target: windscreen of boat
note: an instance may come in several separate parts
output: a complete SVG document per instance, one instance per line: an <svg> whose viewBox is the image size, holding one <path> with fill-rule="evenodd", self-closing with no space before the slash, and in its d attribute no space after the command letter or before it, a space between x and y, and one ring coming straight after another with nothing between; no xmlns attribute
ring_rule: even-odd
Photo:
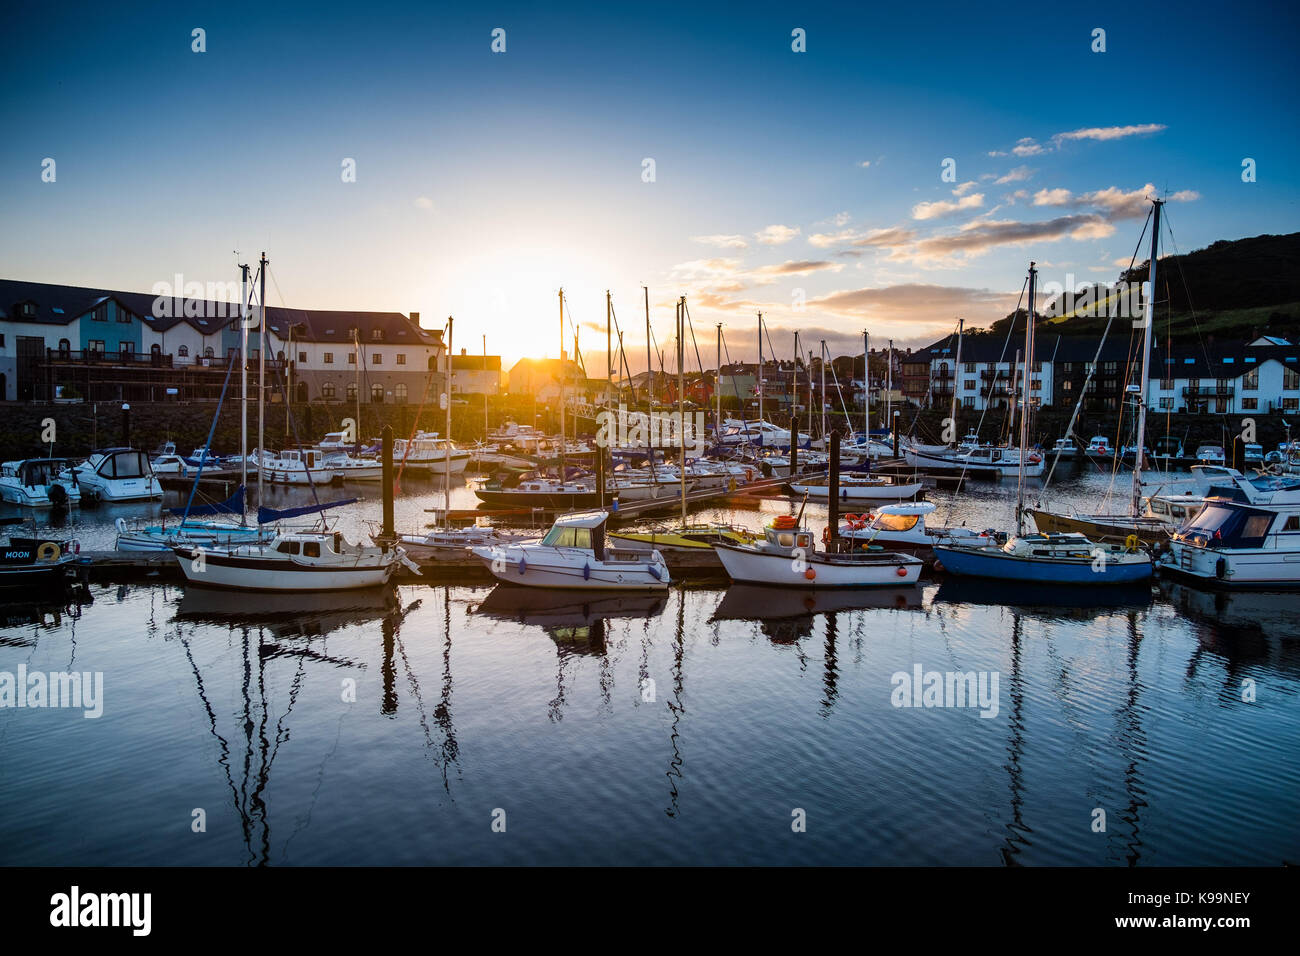
<svg viewBox="0 0 1300 956"><path fill-rule="evenodd" d="M1231 549L1262 547L1274 516L1271 512L1237 506L1231 504L1210 502L1186 525L1174 535L1174 539L1200 547L1207 547Z"/></svg>
<svg viewBox="0 0 1300 956"><path fill-rule="evenodd" d="M113 453L103 467L99 468L99 473L109 478L128 479L145 477L150 473L147 457L141 452L132 450Z"/></svg>
<svg viewBox="0 0 1300 956"><path fill-rule="evenodd" d="M30 460L23 463L21 470L21 478L23 485L32 487L50 485L68 463L62 459L43 459L41 460Z"/></svg>
<svg viewBox="0 0 1300 956"><path fill-rule="evenodd" d="M869 526L873 529L894 532L904 532L912 530L919 520L919 516L914 515L878 514Z"/></svg>
<svg viewBox="0 0 1300 956"><path fill-rule="evenodd" d="M551 547L593 549L591 528L565 527L553 527L544 538L542 544Z"/></svg>

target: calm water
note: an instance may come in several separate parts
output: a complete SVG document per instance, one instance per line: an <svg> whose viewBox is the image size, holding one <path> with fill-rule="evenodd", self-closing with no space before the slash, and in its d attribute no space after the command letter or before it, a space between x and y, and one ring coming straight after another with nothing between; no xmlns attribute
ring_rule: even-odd
<svg viewBox="0 0 1300 956"><path fill-rule="evenodd" d="M676 587L666 596L583 600L510 588L409 586L375 594L257 597L164 584L92 587L93 603L80 608L0 607L0 671L102 671L103 717L85 720L79 710L0 709L0 864L849 863L924 864L1268 864L1300 860L1300 635L1294 596L1205 594L1180 587L1060 593L944 585L872 594L810 595L744 587ZM896 708L892 675L921 669L997 675L997 714L985 719L975 707ZM963 497L954 519L1005 525L1009 488L982 484ZM440 498L431 487L398 501L399 522L413 528ZM91 546L119 511L100 509L76 519ZM1064 493L1095 502L1105 479L1072 477ZM358 529L379 510L372 500L343 518ZM206 811L206 833L191 831L194 809ZM806 814L806 832L791 831L796 808ZM757 525L763 516L751 510L730 516ZM1105 832L1093 832L1096 809L1105 810ZM505 832L492 832L495 811L504 810Z"/></svg>

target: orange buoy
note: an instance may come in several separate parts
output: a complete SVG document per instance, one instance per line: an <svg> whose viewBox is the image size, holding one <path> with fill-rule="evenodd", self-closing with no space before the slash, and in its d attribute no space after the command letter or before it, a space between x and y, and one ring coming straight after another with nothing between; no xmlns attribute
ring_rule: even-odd
<svg viewBox="0 0 1300 956"><path fill-rule="evenodd" d="M808 567L804 574L805 578L809 580L814 580L816 577L816 572L814 568Z"/></svg>
<svg viewBox="0 0 1300 956"><path fill-rule="evenodd" d="M831 540L831 530L829 525L823 528L822 540L823 544L829 544Z"/></svg>
<svg viewBox="0 0 1300 956"><path fill-rule="evenodd" d="M901 577L906 576L908 573L907 569L901 566L896 569L896 574Z"/></svg>

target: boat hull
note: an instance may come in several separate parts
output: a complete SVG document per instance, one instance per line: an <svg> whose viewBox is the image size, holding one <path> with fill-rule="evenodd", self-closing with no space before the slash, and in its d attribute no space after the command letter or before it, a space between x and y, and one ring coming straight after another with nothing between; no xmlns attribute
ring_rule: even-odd
<svg viewBox="0 0 1300 956"><path fill-rule="evenodd" d="M1038 530L1047 533L1082 533L1091 540L1112 543L1125 542L1130 535L1135 535L1142 543L1158 545L1169 541L1169 526L1154 520L1136 520L1122 515L1064 515L1036 509L1028 509Z"/></svg>
<svg viewBox="0 0 1300 956"><path fill-rule="evenodd" d="M718 544L715 550L732 581L796 588L850 588L897 587L917 583L923 563L914 557L903 556L901 560L881 555L858 561L839 563L829 561L821 554L813 553L802 559L794 559L788 555L767 553L755 548ZM808 570L815 572L813 578L807 575Z"/></svg>
<svg viewBox="0 0 1300 956"><path fill-rule="evenodd" d="M353 568L317 567L278 560L252 557L233 557L215 553L203 552L202 561L198 561L199 550L176 546L173 550L187 580L193 583L215 587L263 592L332 591L375 587L386 583L395 568L394 563Z"/></svg>
<svg viewBox="0 0 1300 956"><path fill-rule="evenodd" d="M1099 562L1089 558L1069 559L1037 559L1008 554L998 549L969 549L935 545L935 556L945 572L955 575L1006 580L1066 584L1093 585L1135 582L1150 579L1153 572L1151 561L1121 562L1109 559Z"/></svg>
<svg viewBox="0 0 1300 956"><path fill-rule="evenodd" d="M473 552L497 579L507 583L539 588L597 591L654 591L668 589L670 577L667 567L656 552L653 560L606 562L578 555L559 554L565 549L508 547L504 548L474 548Z"/></svg>
<svg viewBox="0 0 1300 956"><path fill-rule="evenodd" d="M1201 548L1174 541L1160 566L1162 574L1167 573L1209 587L1238 590L1243 589L1258 589L1271 590L1300 588L1300 552L1271 549L1219 549Z"/></svg>
<svg viewBox="0 0 1300 956"><path fill-rule="evenodd" d="M887 484L873 486L863 485L840 485L838 501L899 501L914 498L923 488L923 484L919 482L899 485ZM814 500L829 500L829 485L793 483L789 485L796 495L806 495Z"/></svg>

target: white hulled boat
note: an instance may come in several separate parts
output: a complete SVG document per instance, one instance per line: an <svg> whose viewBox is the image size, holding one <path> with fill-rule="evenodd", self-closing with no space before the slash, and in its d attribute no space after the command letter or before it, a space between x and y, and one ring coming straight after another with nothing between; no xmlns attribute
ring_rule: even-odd
<svg viewBox="0 0 1300 956"><path fill-rule="evenodd" d="M857 543L879 546L883 548L916 552L930 551L937 543L960 542L973 547L997 544L994 533L987 531L982 532L962 527L928 527L925 516L933 513L937 507L932 501L885 505L875 511L860 515L846 514L840 526L840 536Z"/></svg>
<svg viewBox="0 0 1300 956"><path fill-rule="evenodd" d="M591 511L560 516L541 541L513 543L506 546L479 547L472 550L501 581L535 587L598 590L664 590L670 585L670 574L658 550L632 553L610 547L605 535L606 511Z"/></svg>
<svg viewBox="0 0 1300 956"><path fill-rule="evenodd" d="M841 553L817 551L814 533L798 526L798 520L788 515L779 517L765 529L763 541L748 545L717 543L714 548L731 579L740 582L802 588L887 587L914 584L918 579L924 562L913 556L893 552L863 551Z"/></svg>
<svg viewBox="0 0 1300 956"><path fill-rule="evenodd" d="M73 477L81 489L82 497L108 502L144 500L162 497L162 488L153 473L147 455L135 448L108 448L94 453L81 465L64 472L62 477Z"/></svg>
<svg viewBox="0 0 1300 956"><path fill-rule="evenodd" d="M913 498L924 489L922 482L913 482L896 484L886 477L841 475L839 479L839 500L852 502L899 501ZM817 500L827 500L829 496L829 479L820 479L809 481L791 482L790 487L795 494Z"/></svg>
<svg viewBox="0 0 1300 956"><path fill-rule="evenodd" d="M335 472L325 464L323 454L315 448L285 449L274 455L267 455L257 463L261 479L271 484L301 485L308 484L318 485L332 483Z"/></svg>
<svg viewBox="0 0 1300 956"><path fill-rule="evenodd" d="M24 507L37 508L63 507L79 504L81 495L77 484L67 472L70 463L65 459L55 458L41 458L7 462L0 466L0 500Z"/></svg>
<svg viewBox="0 0 1300 956"><path fill-rule="evenodd" d="M386 583L401 562L418 571L416 566L407 562L401 548L384 549L350 543L338 531L282 531L268 542L238 543L205 548L179 543L172 548L188 581L218 587L254 591L328 591L370 587Z"/></svg>

